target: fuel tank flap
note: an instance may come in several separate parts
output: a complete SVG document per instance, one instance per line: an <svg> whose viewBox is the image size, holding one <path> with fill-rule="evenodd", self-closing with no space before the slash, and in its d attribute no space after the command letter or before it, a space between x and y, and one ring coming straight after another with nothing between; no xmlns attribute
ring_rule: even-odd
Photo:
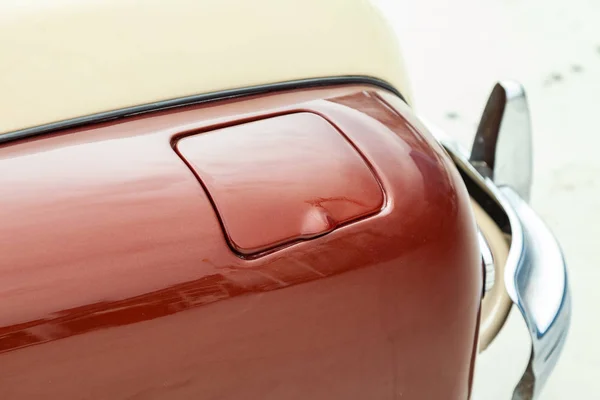
<svg viewBox="0 0 600 400"><path fill-rule="evenodd" d="M204 187L212 201L232 248L242 255L251 255L267 251L299 241L314 238L332 231L340 226L376 213L383 207L384 194L377 178L361 155L342 133L321 116L307 112L298 112L204 132L182 138L176 143L176 149Z"/></svg>

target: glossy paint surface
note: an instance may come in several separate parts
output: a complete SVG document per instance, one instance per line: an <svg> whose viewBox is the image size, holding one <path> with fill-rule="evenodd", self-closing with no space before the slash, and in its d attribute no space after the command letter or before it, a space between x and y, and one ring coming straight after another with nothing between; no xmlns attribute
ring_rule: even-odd
<svg viewBox="0 0 600 400"><path fill-rule="evenodd" d="M330 232L342 224L379 211L383 205L384 198L380 185L360 155L334 127L323 118L315 114L303 112L283 115L197 134L179 140L176 145L177 150L203 184L212 199L233 248L243 254L252 254L302 239L309 239Z"/></svg>
<svg viewBox="0 0 600 400"><path fill-rule="evenodd" d="M425 135L420 134L380 97L376 88L340 87L278 94L159 112L0 147L0 255L0 398L87 398L322 399L467 398L470 389L482 279L475 231L466 190L446 155ZM253 259L242 259L231 250L208 195L172 147L181 137L277 115L299 112L317 113L334 125L364 155L386 194L384 206L377 213L310 240L305 240Z"/></svg>

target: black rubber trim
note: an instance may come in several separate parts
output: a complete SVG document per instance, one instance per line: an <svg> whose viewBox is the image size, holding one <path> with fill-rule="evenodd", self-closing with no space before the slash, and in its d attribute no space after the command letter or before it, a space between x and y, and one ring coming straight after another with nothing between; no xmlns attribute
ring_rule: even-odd
<svg viewBox="0 0 600 400"><path fill-rule="evenodd" d="M134 115L177 107L199 104L207 102L258 94L297 89L350 84L364 84L376 86L388 90L407 102L400 92L387 82L376 78L361 76L339 76L307 79L269 84L241 88L190 96L157 102L89 115L11 132L0 135L0 144L8 142L37 136L61 130L123 118Z"/></svg>
<svg viewBox="0 0 600 400"><path fill-rule="evenodd" d="M459 165L455 163L456 166L461 176L470 195L483 209L492 219L504 233L511 234L510 222L502 207L483 190Z"/></svg>

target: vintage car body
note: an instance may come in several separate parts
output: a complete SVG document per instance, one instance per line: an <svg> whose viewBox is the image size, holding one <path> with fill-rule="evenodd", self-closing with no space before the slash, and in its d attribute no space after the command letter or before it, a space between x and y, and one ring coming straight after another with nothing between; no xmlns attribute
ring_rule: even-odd
<svg viewBox="0 0 600 400"><path fill-rule="evenodd" d="M352 398L469 399L478 348L487 346L500 331L513 301L534 334L531 362L515 393L518 399L536 397L556 361L568 329L569 297L563 259L553 239L516 192L497 188L478 166L490 151L471 164L451 141L434 136L409 107L409 91L394 37L372 4L362 1L288 1L229 2L177 0L166 5L158 2L39 2L29 8L12 1L2 6L2 55L13 61L3 70L0 127L0 300L0 397L5 398L120 398L319 399ZM485 300L480 324L486 270L477 225L491 248L490 271L506 270L497 303ZM540 291L536 284L563 275L555 291ZM539 237L552 248L540 263ZM488 128L477 136L495 151ZM552 304L544 322L536 318Z"/></svg>

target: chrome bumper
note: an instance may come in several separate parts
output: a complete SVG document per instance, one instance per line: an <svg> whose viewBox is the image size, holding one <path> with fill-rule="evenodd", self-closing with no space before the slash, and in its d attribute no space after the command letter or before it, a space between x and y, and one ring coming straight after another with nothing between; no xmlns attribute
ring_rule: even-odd
<svg viewBox="0 0 600 400"><path fill-rule="evenodd" d="M480 196L487 196L486 201L490 201L500 207L508 222L504 229L512 238L505 270L505 283L507 292L524 319L530 333L532 346L530 359L526 371L514 390L513 399L526 400L537 398L557 362L566 338L570 324L571 306L566 264L561 250L555 238L543 222L525 201L511 187L505 186L498 187L488 178L484 177L474 168L465 154L455 142L437 136L441 144L445 147L468 183L481 189ZM481 205L485 208L485 200Z"/></svg>
<svg viewBox="0 0 600 400"><path fill-rule="evenodd" d="M552 234L535 212L510 187L503 187L497 197L508 216L512 230L511 243L505 276L506 288L511 298L521 313L529 329L532 342L532 353L527 370L516 388L513 399L532 399L537 397L557 362L566 338L570 324L571 310L570 295L567 276L566 264L560 248Z"/></svg>
<svg viewBox="0 0 600 400"><path fill-rule="evenodd" d="M513 400L528 400L537 398L558 360L569 330L571 314L571 304L566 265L561 249L551 232L528 204L532 173L532 138L528 105L524 89L518 82L504 81L496 84L490 95L477 130L470 155L439 129L421 120L448 152L459 170L472 196L511 239L504 277L506 291L526 323L531 339L531 353L527 369L513 391Z"/></svg>

